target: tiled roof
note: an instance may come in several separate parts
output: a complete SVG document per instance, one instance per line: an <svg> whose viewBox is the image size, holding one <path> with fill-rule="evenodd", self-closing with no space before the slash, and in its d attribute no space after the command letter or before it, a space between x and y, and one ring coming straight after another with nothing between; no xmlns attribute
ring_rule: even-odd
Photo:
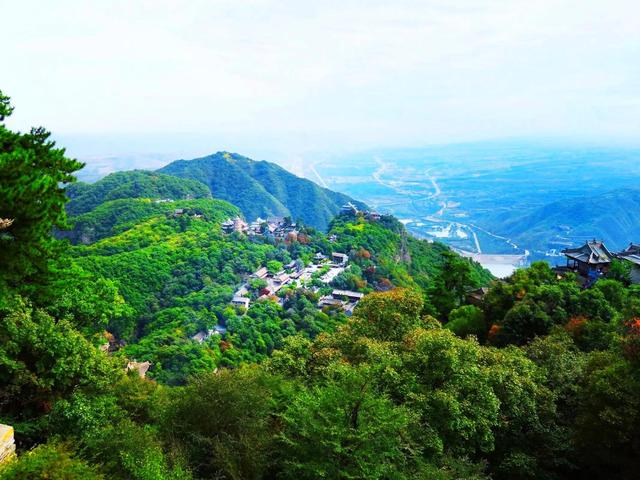
<svg viewBox="0 0 640 480"><path fill-rule="evenodd" d="M623 251L618 254L617 253L617 257L622 259L627 260L637 265L640 265L640 245L632 244Z"/></svg>
<svg viewBox="0 0 640 480"><path fill-rule="evenodd" d="M365 296L364 295L363 293L345 290L339 290L335 289L337 290L333 290L332 295L335 297L343 296L351 298L357 298L359 299Z"/></svg>
<svg viewBox="0 0 640 480"><path fill-rule="evenodd" d="M563 250L562 253L569 258L583 263L587 263L593 265L607 264L610 263L613 256L609 250L606 247L603 242L592 240L577 248L567 249Z"/></svg>

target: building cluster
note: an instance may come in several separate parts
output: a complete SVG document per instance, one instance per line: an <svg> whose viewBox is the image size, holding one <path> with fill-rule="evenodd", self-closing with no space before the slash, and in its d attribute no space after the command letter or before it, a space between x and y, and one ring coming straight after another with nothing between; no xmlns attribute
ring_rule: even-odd
<svg viewBox="0 0 640 480"><path fill-rule="evenodd" d="M258 300L273 298L284 288L308 289L315 292L320 289L315 286L307 286L315 277L323 284L328 285L341 273L347 270L349 259L347 254L335 252L328 257L319 252L314 257L314 261L310 264L305 266L301 260L296 260L285 266L281 272L269 272L266 267L262 267L249 276L247 280L235 293L231 301L232 305L248 309L251 303L251 280L262 280L265 286L260 290ZM323 308L329 306L341 307L347 314L351 313L364 294L356 292L334 290L331 295L322 297L318 304L318 308ZM275 297L280 304L284 303L283 299Z"/></svg>
<svg viewBox="0 0 640 480"><path fill-rule="evenodd" d="M622 261L629 262L631 269L631 273L630 278L633 283L640 284L640 245L635 244L631 244L624 250L618 253L612 253L605 245L602 241L598 241L594 239L577 248L571 248L563 250L562 253L567 259L566 267L557 268L559 272L570 271L577 273L585 279L588 284L595 282L596 280L607 273L613 259L618 259Z"/></svg>
<svg viewBox="0 0 640 480"><path fill-rule="evenodd" d="M318 306L320 308L338 308L343 310L347 315L351 315L358 302L362 299L364 295L363 293L346 290L342 290L334 289L330 295L324 296L319 299Z"/></svg>
<svg viewBox="0 0 640 480"><path fill-rule="evenodd" d="M298 236L299 230L297 224L282 217L271 217L267 219L263 219L259 217L252 222L248 223L238 216L234 218L230 218L223 222L221 226L223 233L230 234L235 232L245 234L249 236L263 236L270 235L278 239L285 239Z"/></svg>
<svg viewBox="0 0 640 480"><path fill-rule="evenodd" d="M198 331L196 334L191 337L191 339L199 343L201 343L205 341L211 337L215 335L221 335L226 333L226 328L220 325L216 325L215 327L211 329Z"/></svg>
<svg viewBox="0 0 640 480"><path fill-rule="evenodd" d="M199 213L188 213L187 210L180 208L173 210L172 216L175 217L181 217L186 215L195 218L203 218L203 215Z"/></svg>
<svg viewBox="0 0 640 480"><path fill-rule="evenodd" d="M360 211L353 203L349 202L342 206L339 213L342 215L357 217L355 216L361 215L368 220L373 221L377 221L381 219L382 215L375 211L370 211L366 210Z"/></svg>
<svg viewBox="0 0 640 480"><path fill-rule="evenodd" d="M297 236L299 232L299 226L288 218L282 217L270 217L266 219L258 217L254 221L249 223L238 216L234 218L229 218L220 224L222 231L227 234L238 233L242 233L251 236L263 236L270 235L279 239L287 239L288 237ZM372 221L377 221L381 219L382 215L378 212L365 210L361 211L352 203L350 202L341 207L340 211L340 215L358 216L361 215L365 218ZM329 235L329 241L334 242L338 239L335 235Z"/></svg>

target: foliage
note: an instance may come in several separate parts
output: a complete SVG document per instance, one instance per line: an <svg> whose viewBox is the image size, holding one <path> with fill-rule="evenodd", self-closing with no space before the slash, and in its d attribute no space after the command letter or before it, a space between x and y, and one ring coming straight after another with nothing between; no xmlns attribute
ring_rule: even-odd
<svg viewBox="0 0 640 480"><path fill-rule="evenodd" d="M147 425L140 425L133 421L119 403L115 395L123 391L117 391L94 396L78 392L68 398L57 403L52 414L52 422L58 431L73 439L73 443L81 447L82 455L94 464L100 464L103 470L116 478L142 480L188 480L192 476L181 466L180 461L170 462L156 433L157 428Z"/></svg>
<svg viewBox="0 0 640 480"><path fill-rule="evenodd" d="M119 199L145 199L168 200L179 200L203 198L211 198L211 194L206 185L194 180L183 179L155 172L138 170L123 172L117 172L110 174L93 184L77 183L71 186L68 190L70 201L67 206L67 211L72 215L79 215L90 211L103 203ZM170 206L174 202L168 202Z"/></svg>
<svg viewBox="0 0 640 480"><path fill-rule="evenodd" d="M607 273L607 278L619 281L628 286L631 282L631 263L627 261L617 259L613 259Z"/></svg>
<svg viewBox="0 0 640 480"><path fill-rule="evenodd" d="M33 290L32 286L45 284L49 277L49 262L59 251L59 243L50 236L53 228L65 228L66 220L64 206L66 202L65 186L74 181L73 173L82 167L81 163L65 157L64 149L55 148L55 142L49 140L50 134L43 128L34 128L27 134L12 132L2 122L0 130L0 219L4 220L0 235L0 264L2 268L2 281L13 287L21 287L24 291ZM12 113L12 109L7 99L0 90L0 122Z"/></svg>
<svg viewBox="0 0 640 480"><path fill-rule="evenodd" d="M62 444L48 443L39 446L32 450L20 456L19 460L5 467L0 466L0 479L5 480L101 480L105 478L96 468L77 458L71 453L66 445Z"/></svg>
<svg viewBox="0 0 640 480"><path fill-rule="evenodd" d="M54 400L80 387L100 388L117 377L114 368L104 355L99 352L66 320L54 319L45 312L34 308L21 298L18 298L0 310L0 383L3 387L0 391L0 412L10 412L24 416L35 411L46 411Z"/></svg>
<svg viewBox="0 0 640 480"><path fill-rule="evenodd" d="M444 260L444 264L429 291L431 302L438 313L440 318L445 318L449 312L462 304L466 295L467 291L480 286L478 275L474 275L473 264L467 259L462 258L450 251L447 251L442 254Z"/></svg>
<svg viewBox="0 0 640 480"><path fill-rule="evenodd" d="M465 337L469 335L474 335L479 338L483 338L486 334L487 328L483 311L479 308L473 305L464 305L449 312L448 322L446 323L445 327L461 337Z"/></svg>
<svg viewBox="0 0 640 480"><path fill-rule="evenodd" d="M191 465L196 465L198 475L205 478L230 478L234 479L263 478L272 464L275 451L271 417L276 408L279 385L275 379L255 369L241 369L234 371L226 370L219 373L209 373L194 377L186 388L175 391L170 405L162 414L163 431L167 440L189 446L187 453Z"/></svg>
<svg viewBox="0 0 640 480"><path fill-rule="evenodd" d="M600 478L632 478L637 475L638 457L640 450L640 380L637 369L634 365L611 352L594 352L589 357L582 380L576 422L576 439L582 461L593 471L593 475Z"/></svg>
<svg viewBox="0 0 640 480"><path fill-rule="evenodd" d="M366 371L346 369L338 377L327 384L299 392L283 414L284 428L281 439L286 454L283 458L284 478L298 479L339 478L379 479L384 478L411 478L401 473L405 468L404 450L409 447L406 433L410 420L408 410L402 407L394 406L390 400L371 391L371 382Z"/></svg>

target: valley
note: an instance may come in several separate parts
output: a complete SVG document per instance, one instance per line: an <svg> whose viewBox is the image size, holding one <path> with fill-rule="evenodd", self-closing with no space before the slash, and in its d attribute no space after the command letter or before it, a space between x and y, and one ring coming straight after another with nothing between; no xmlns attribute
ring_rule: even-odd
<svg viewBox="0 0 640 480"><path fill-rule="evenodd" d="M358 198L380 212L396 215L411 233L427 240L444 242L461 254L476 259L498 276L509 274L515 268L543 258L554 264L561 249L595 236L602 237L616 248L623 248L630 238L640 237L640 224L628 218L632 206L616 207L620 202L608 199L602 209L587 206L600 203L600 196L609 199L617 189L635 189L640 168L632 159L640 158L640 152L632 149L607 149L510 142L485 142L474 144L453 145L414 149L390 149L347 155L313 164L314 172L309 178L321 178L328 187ZM547 209L542 220L535 212L540 209ZM578 220L574 213L582 209Z"/></svg>

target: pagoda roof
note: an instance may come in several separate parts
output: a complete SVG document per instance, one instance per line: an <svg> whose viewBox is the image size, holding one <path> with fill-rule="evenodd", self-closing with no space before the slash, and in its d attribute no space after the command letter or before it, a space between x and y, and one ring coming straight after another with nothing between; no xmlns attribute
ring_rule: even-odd
<svg viewBox="0 0 640 480"><path fill-rule="evenodd" d="M581 247L562 250L562 253L567 257L576 261L593 265L609 264L614 256L606 247L603 242L594 240L587 242Z"/></svg>

